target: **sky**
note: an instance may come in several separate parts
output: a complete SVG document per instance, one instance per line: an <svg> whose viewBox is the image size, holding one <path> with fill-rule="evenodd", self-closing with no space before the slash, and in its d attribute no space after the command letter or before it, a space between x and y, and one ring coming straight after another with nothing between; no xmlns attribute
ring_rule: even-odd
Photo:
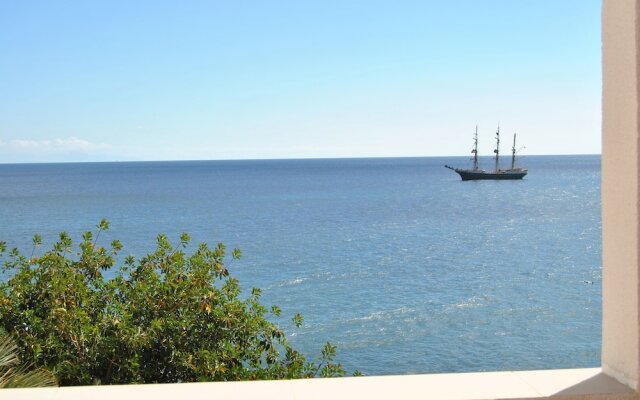
<svg viewBox="0 0 640 400"><path fill-rule="evenodd" d="M523 154L597 154L601 152L601 72L600 1L594 0L443 0L203 1L96 1L34 1L0 0L0 163L43 162L360 157L444 156L470 154L473 132L478 124L480 154L491 154L498 123L503 134L501 150L507 154L515 131Z"/></svg>

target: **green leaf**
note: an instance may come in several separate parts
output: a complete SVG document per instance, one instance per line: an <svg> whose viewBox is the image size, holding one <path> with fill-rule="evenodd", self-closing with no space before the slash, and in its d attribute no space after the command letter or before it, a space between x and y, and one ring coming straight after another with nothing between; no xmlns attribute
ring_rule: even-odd
<svg viewBox="0 0 640 400"><path fill-rule="evenodd" d="M42 239L41 235L35 233L32 239L32 243L34 247L37 247L41 245L42 243Z"/></svg>
<svg viewBox="0 0 640 400"><path fill-rule="evenodd" d="M331 344L330 342L326 342L326 343L322 350L322 360L325 361L332 361L336 354L336 347Z"/></svg>
<svg viewBox="0 0 640 400"><path fill-rule="evenodd" d="M96 227L101 231L106 231L109 229L110 225L109 221L106 219L104 217Z"/></svg>
<svg viewBox="0 0 640 400"><path fill-rule="evenodd" d="M180 237L181 246L184 247L186 247L190 241L191 239L190 235L188 233L184 232L183 232Z"/></svg>
<svg viewBox="0 0 640 400"><path fill-rule="evenodd" d="M111 243L111 248L113 252L117 252L121 250L123 246L122 247L122 243L118 240L113 240Z"/></svg>
<svg viewBox="0 0 640 400"><path fill-rule="evenodd" d="M304 317L300 314L298 313L293 316L292 320L294 324L297 328L301 327L304 321ZM329 344L328 341L327 344Z"/></svg>

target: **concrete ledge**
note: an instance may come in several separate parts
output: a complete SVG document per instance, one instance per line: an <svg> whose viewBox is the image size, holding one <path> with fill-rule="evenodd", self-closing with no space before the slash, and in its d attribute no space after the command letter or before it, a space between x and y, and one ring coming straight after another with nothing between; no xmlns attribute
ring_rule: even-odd
<svg viewBox="0 0 640 400"><path fill-rule="evenodd" d="M204 399L260 399L264 400L311 399L437 399L460 400L483 399L537 399L549 397L568 399L596 398L601 399L636 399L640 398L633 390L602 373L600 368L580 369L473 373L364 377L275 381L195 383L173 384L94 386L30 389L10 389L0 390L0 399L98 400L137 399L187 399L191 400Z"/></svg>

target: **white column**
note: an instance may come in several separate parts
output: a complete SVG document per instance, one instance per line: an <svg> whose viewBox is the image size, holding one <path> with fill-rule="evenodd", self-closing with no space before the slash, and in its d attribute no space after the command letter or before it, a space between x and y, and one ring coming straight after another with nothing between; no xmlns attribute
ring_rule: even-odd
<svg viewBox="0 0 640 400"><path fill-rule="evenodd" d="M603 128L602 171L603 263L603 333L602 366L605 373L638 390L640 365L639 338L639 255L640 239L638 160L639 162L639 124L638 111L639 101L638 68L639 58L638 0L603 0Z"/></svg>

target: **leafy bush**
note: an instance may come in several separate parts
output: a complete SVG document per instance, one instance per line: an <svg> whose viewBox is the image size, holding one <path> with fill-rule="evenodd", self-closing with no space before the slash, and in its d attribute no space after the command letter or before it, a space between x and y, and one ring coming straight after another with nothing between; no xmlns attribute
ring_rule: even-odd
<svg viewBox="0 0 640 400"><path fill-rule="evenodd" d="M311 362L290 346L282 329L267 319L267 315L280 316L280 309L274 306L269 310L260 303L261 289L253 288L249 297L242 299L238 280L230 276L226 265L225 246L221 244L212 249L201 243L190 256L185 252L190 239L186 233L181 235L179 245L174 247L164 235L159 235L155 251L138 260L128 256L112 279L105 279L103 272L114 268L116 254L123 248L120 242L114 240L108 249L96 245L99 233L109 228L108 222L104 219L98 226L97 235L86 231L75 256L69 234L62 232L52 249L39 256L24 257L16 248L6 253L6 245L0 242L0 253L5 260L3 267L14 272L8 281L0 284L0 325L16 339L22 358L28 362L51 370L63 385L278 379L345 375L342 366L333 362L336 348L327 342L317 362ZM231 251L231 259L240 259L240 250ZM41 244L41 237L34 235L34 249ZM293 321L298 327L303 321L298 314Z"/></svg>

